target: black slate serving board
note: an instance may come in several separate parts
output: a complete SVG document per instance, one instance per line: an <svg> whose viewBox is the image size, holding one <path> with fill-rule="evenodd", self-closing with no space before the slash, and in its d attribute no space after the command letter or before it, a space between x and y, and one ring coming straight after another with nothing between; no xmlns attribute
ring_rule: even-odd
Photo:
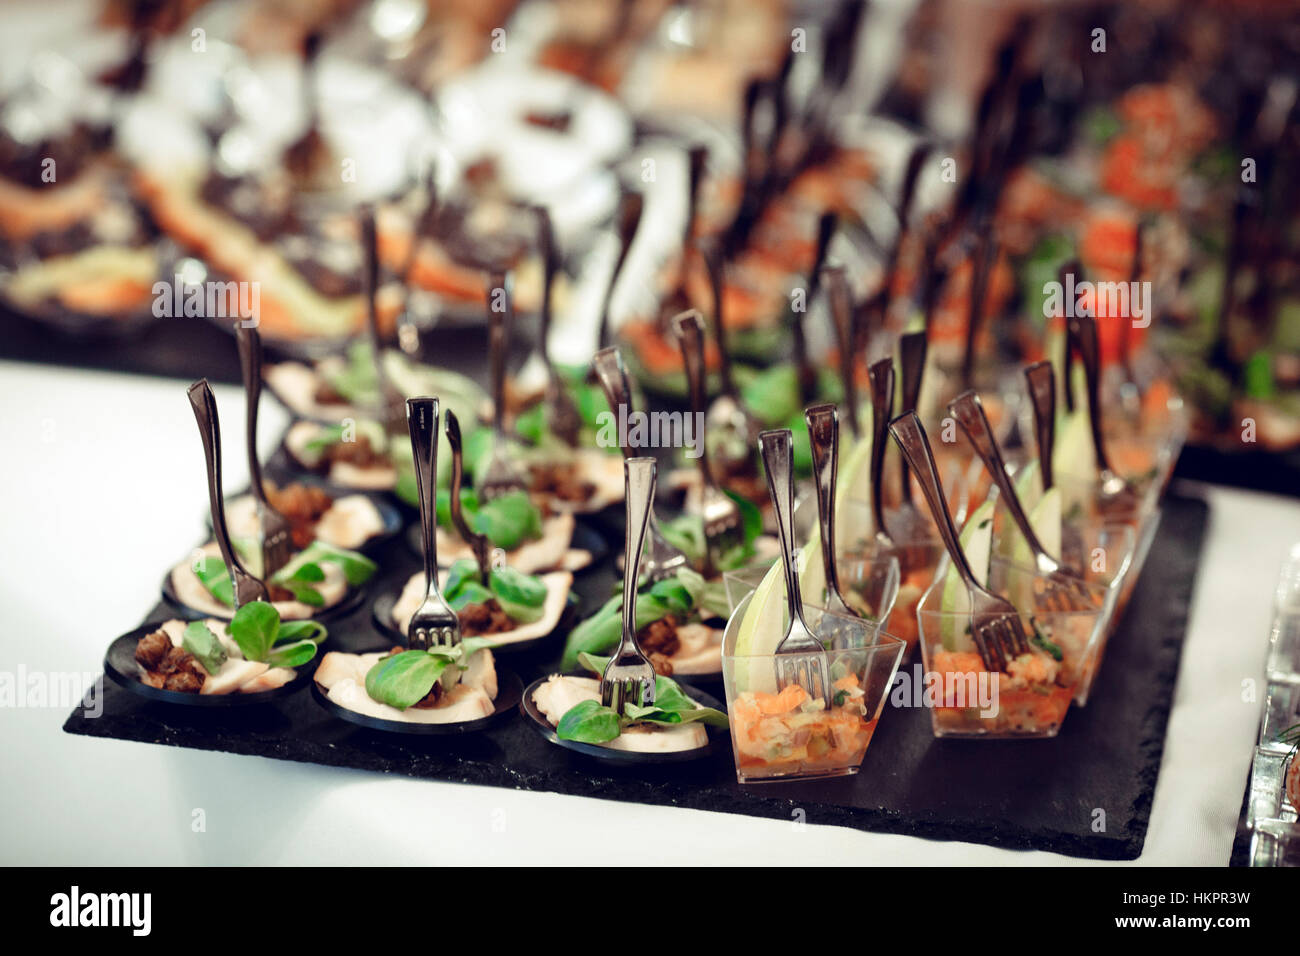
<svg viewBox="0 0 1300 956"><path fill-rule="evenodd" d="M1071 710L1057 739L997 742L934 740L926 711L887 706L858 776L819 781L738 785L728 746L694 765L635 770L602 765L547 744L520 716L484 733L462 738L394 738L335 720L305 692L275 704L212 714L151 703L111 683L105 686L103 715L90 720L79 707L64 724L69 733L262 756L444 780L787 819L801 812L804 822L1102 859L1136 859L1143 847L1207 514L1204 502L1173 496L1166 500L1161 525L1125 616L1112 637L1088 707ZM333 647L370 650L379 644L366 606L330 628ZM609 594L615 579L608 561L578 578L586 614ZM373 594L390 588L416 570L416 560L399 540L381 557L389 563ZM508 660L526 682L553 669L560 650L559 638L540 651ZM166 612L158 607L149 619L160 619Z"/></svg>

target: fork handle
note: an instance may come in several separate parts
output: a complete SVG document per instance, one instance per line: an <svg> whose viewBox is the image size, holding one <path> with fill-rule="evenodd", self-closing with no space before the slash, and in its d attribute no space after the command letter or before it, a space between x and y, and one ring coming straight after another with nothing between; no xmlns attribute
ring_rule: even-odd
<svg viewBox="0 0 1300 956"><path fill-rule="evenodd" d="M1078 315L1069 321L1085 372L1090 429L1097 462L1100 471L1111 471L1102 438L1101 410L1099 396L1099 383L1100 371L1098 334L1095 319L1090 315Z"/></svg>
<svg viewBox="0 0 1300 956"><path fill-rule="evenodd" d="M836 560L835 537L835 498L838 463L838 416L835 404L827 403L808 408L805 412L805 421L808 429L812 458L820 528L821 548L829 595L842 595L839 585Z"/></svg>
<svg viewBox="0 0 1300 956"><path fill-rule="evenodd" d="M379 281L379 267L376 224L373 207L366 205L358 212L363 258L362 285L366 306L366 320L368 336L380 399L381 408L386 409L391 389L383 365L383 344L378 321L377 300Z"/></svg>
<svg viewBox="0 0 1300 956"><path fill-rule="evenodd" d="M618 213L618 250L613 268L603 297L597 341L598 348L603 348L608 340L609 328L609 314L615 288L627 258L641 218L644 200L640 193L628 189L620 197Z"/></svg>
<svg viewBox="0 0 1300 956"><path fill-rule="evenodd" d="M1052 459L1054 444L1056 390L1054 369L1049 361L1042 361L1025 368L1025 374L1033 413L1035 434L1040 466L1040 474L1044 491L1049 490L1053 485Z"/></svg>
<svg viewBox="0 0 1300 956"><path fill-rule="evenodd" d="M554 378L556 374L550 358L548 343L552 316L552 294L555 276L558 270L559 260L556 241L551 217L547 208L541 204L533 207L537 218L538 241L543 267L543 285L539 319L539 336L541 357L550 377Z"/></svg>
<svg viewBox="0 0 1300 956"><path fill-rule="evenodd" d="M900 374L900 414L915 411L919 398L928 348L927 333L922 331L901 335L899 342ZM900 461L900 496L903 503L910 504L912 500L912 491L909 480L908 456L901 456Z"/></svg>
<svg viewBox="0 0 1300 956"><path fill-rule="evenodd" d="M949 411L961 426L1000 492L1017 526L1026 539L1032 551L1037 555L1046 553L1034 532L1008 474L998 445L978 395L972 390L966 390L949 404Z"/></svg>
<svg viewBox="0 0 1300 956"><path fill-rule="evenodd" d="M907 411L892 421L889 429L915 474L934 518L941 538L959 574L968 587L983 590L983 585L976 580L959 540L958 532L949 511L926 433L915 411Z"/></svg>
<svg viewBox="0 0 1300 956"><path fill-rule="evenodd" d="M489 352L493 410L493 429L498 438L504 436L505 390L505 360L507 328L510 323L511 299L507 273L493 271L490 277L488 294ZM496 299L498 293L501 297L503 307L498 311Z"/></svg>
<svg viewBox="0 0 1300 956"><path fill-rule="evenodd" d="M793 471L792 467L793 445L792 432L788 429L773 429L761 432L758 440L776 520L788 603L792 620L803 621L803 608L797 570L794 560L793 529Z"/></svg>
<svg viewBox="0 0 1300 956"><path fill-rule="evenodd" d="M486 585L489 576L488 545L487 536L473 531L465 518L461 496L463 481L463 448L460 428L454 412L450 409L446 412L444 427L452 455L452 471L449 506L452 523L473 553L479 569L480 579Z"/></svg>
<svg viewBox="0 0 1300 956"><path fill-rule="evenodd" d="M871 484L871 501L873 521L877 533L888 534L884 521L883 496L883 465L894 394L894 367L891 359L886 358L873 363L868 370L871 392L873 425L870 468Z"/></svg>
<svg viewBox="0 0 1300 956"><path fill-rule="evenodd" d="M636 637L635 606L639 566L657 480L657 463L653 457L627 458L624 463L626 536L625 544L622 619L622 635L615 659L622 654L626 646L630 646L640 654L639 644Z"/></svg>
<svg viewBox="0 0 1300 956"><path fill-rule="evenodd" d="M437 594L436 513L436 470L439 399L422 397L406 399L408 429L411 443L417 483L422 535L423 554L426 577L426 595Z"/></svg>
<svg viewBox="0 0 1300 956"><path fill-rule="evenodd" d="M837 264L823 268L823 276L826 283L830 310L839 348L840 368L847 422L851 433L855 438L861 434L858 418L857 382L854 375L855 353L855 337L853 329L853 310L851 293L844 267Z"/></svg>
<svg viewBox="0 0 1300 956"><path fill-rule="evenodd" d="M738 393L734 383L730 359L727 350L726 331L724 313L724 265L718 243L697 243L697 247L706 266L711 291L714 315L713 320L713 329L715 342L720 358L720 382L722 394L738 400Z"/></svg>
<svg viewBox="0 0 1300 956"><path fill-rule="evenodd" d="M236 334L246 400L246 444L251 488L255 499L264 506L268 504L264 489L262 472L256 444L258 414L262 384L262 350L260 336L256 328L236 323Z"/></svg>
<svg viewBox="0 0 1300 956"><path fill-rule="evenodd" d="M236 571L252 577L239 560L231 541L226 520L222 490L220 434L218 413L214 395L206 379L202 379L189 387L188 394L198 426L203 446L214 536L234 584ZM237 584L234 588L238 602L238 589Z"/></svg>
<svg viewBox="0 0 1300 956"><path fill-rule="evenodd" d="M605 395L611 412L617 420L620 414L620 408L625 409L628 416L632 413L631 389L624 363L618 348L610 345L598 351L593 358L592 367ZM620 441L620 449L625 459L633 457L631 448L622 441L627 437L623 429L618 429Z"/></svg>
<svg viewBox="0 0 1300 956"><path fill-rule="evenodd" d="M696 422L703 422L707 399L706 390L707 386L704 361L703 322L699 311L691 309L681 313L673 318L672 323L680 345L687 379L691 412ZM696 436L699 446L698 466L704 487L717 487L708 460L706 435L702 426Z"/></svg>

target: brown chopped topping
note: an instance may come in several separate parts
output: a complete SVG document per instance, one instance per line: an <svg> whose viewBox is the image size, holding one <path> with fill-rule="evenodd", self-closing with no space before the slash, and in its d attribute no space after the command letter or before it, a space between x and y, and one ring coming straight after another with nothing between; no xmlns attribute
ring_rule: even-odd
<svg viewBox="0 0 1300 956"><path fill-rule="evenodd" d="M652 652L648 655L651 663L658 675L668 677L672 675L673 669L671 662L664 654L657 652Z"/></svg>
<svg viewBox="0 0 1300 956"><path fill-rule="evenodd" d="M295 547L306 548L314 539L314 526L334 502L331 496L319 486L293 482L282 489L276 487L273 483L267 482L265 488L269 503L291 522L291 534Z"/></svg>
<svg viewBox="0 0 1300 956"><path fill-rule="evenodd" d="M325 448L323 457L326 462L339 462L351 464L359 468L367 468L388 464L387 459L373 449L368 436L362 434L356 436L354 441L341 441L331 444Z"/></svg>
<svg viewBox="0 0 1300 956"><path fill-rule="evenodd" d="M666 657L675 653L680 645L677 634L678 623L674 617L670 615L643 626L638 633L638 639L643 651L649 654L658 653Z"/></svg>
<svg viewBox="0 0 1300 956"><path fill-rule="evenodd" d="M278 584L270 582L266 582L269 598L272 602L287 601L292 601L296 600L294 593L290 590Z"/></svg>
<svg viewBox="0 0 1300 956"><path fill-rule="evenodd" d="M426 709L436 707L443 695L443 690L441 680L434 683L428 694L412 706L416 708Z"/></svg>
<svg viewBox="0 0 1300 956"><path fill-rule="evenodd" d="M483 604L469 604L458 612L458 616L462 634L472 636L496 634L514 630L517 625L504 611L494 598Z"/></svg>
<svg viewBox="0 0 1300 956"><path fill-rule="evenodd" d="M163 685L166 690L188 693L200 693L204 679L191 671L179 671L168 676Z"/></svg>
<svg viewBox="0 0 1300 956"><path fill-rule="evenodd" d="M171 640L162 630L156 630L139 639L134 654L136 661L147 670L156 669L166 657L173 647Z"/></svg>
<svg viewBox="0 0 1300 956"><path fill-rule="evenodd" d="M530 466L530 490L536 493L548 494L566 501L581 502L589 500L595 492L595 483L581 479L571 463L535 463Z"/></svg>
<svg viewBox="0 0 1300 956"><path fill-rule="evenodd" d="M185 648L173 646L171 640L165 632L158 630L144 636L136 643L135 658L142 668L141 681L151 687L188 693L199 693L207 675L201 664Z"/></svg>

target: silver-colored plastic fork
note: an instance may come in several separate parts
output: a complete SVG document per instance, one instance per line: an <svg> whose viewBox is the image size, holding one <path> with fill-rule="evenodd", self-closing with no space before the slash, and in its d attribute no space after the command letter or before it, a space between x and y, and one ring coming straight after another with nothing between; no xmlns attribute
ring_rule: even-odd
<svg viewBox="0 0 1300 956"><path fill-rule="evenodd" d="M439 399L421 397L406 400L407 418L418 488L426 585L425 599L412 617L407 629L408 648L427 650L432 647L457 645L462 641L458 616L443 597L439 588L436 543L436 466L439 406Z"/></svg>
<svg viewBox="0 0 1300 956"><path fill-rule="evenodd" d="M779 690L796 684L804 689L812 699L820 699L828 709L831 705L829 668L825 647L805 621L793 543L793 438L789 428L763 431L759 437L759 447L775 512L790 619L785 636L776 648L776 679Z"/></svg>
<svg viewBox="0 0 1300 956"><path fill-rule="evenodd" d="M738 506L718 485L710 467L705 427L700 426L695 437L698 447L697 461L701 480L700 514L703 523L704 549L704 574L706 578L715 576L718 565L714 555L723 556L743 544L744 537L742 517ZM688 310L675 316L671 322L682 352L688 383L692 418L697 423L705 422L706 388L704 361L704 336L703 321L698 310Z"/></svg>
<svg viewBox="0 0 1300 956"><path fill-rule="evenodd" d="M489 352L493 410L493 437L484 474L476 489L480 500L485 502L516 491L526 490L526 485L520 473L511 460L505 428L505 367L508 329L512 313L509 277L505 273L495 272L491 275L488 294Z"/></svg>
<svg viewBox="0 0 1300 956"><path fill-rule="evenodd" d="M359 219L363 257L362 285L366 306L367 327L379 396L379 418L389 438L401 435L403 419L403 400L401 394L389 379L384 367L383 356L383 344L378 322L377 297L380 278L375 217L373 209L367 206L362 208Z"/></svg>
<svg viewBox="0 0 1300 956"><path fill-rule="evenodd" d="M1100 383L1100 360L1098 334L1095 319L1090 315L1075 315L1068 320L1085 372L1090 427L1099 476L1100 504L1104 511L1123 512L1136 509L1139 503L1138 496L1125 479L1110 467L1102 436L1102 413L1099 393Z"/></svg>
<svg viewBox="0 0 1300 956"><path fill-rule="evenodd" d="M649 521L656 483L656 461L652 458L628 458L624 461L626 530L622 612L622 630L619 644L600 678L601 703L622 714L629 702L644 707L654 704L656 694L656 671L640 647L636 633L635 610L637 590L637 576L634 569L638 567Z"/></svg>
<svg viewBox="0 0 1300 956"><path fill-rule="evenodd" d="M973 390L966 390L949 404L949 411L963 429L998 489L1012 517L1034 556L1036 571L1048 582L1040 598L1046 611L1064 612L1093 606L1087 586L1077 571L1066 568L1045 550L1025 514L978 396Z"/></svg>
<svg viewBox="0 0 1300 956"><path fill-rule="evenodd" d="M269 601L269 594L263 581L251 574L241 563L233 546L226 522L222 489L220 435L219 422L215 398L205 378L189 386L188 394L203 442L213 530L215 538L231 578L234 606L236 610L245 604L255 600Z"/></svg>
<svg viewBox="0 0 1300 956"><path fill-rule="evenodd" d="M592 365L593 371L604 392L611 412L619 419L625 414L630 419L634 411L630 385L623 360L617 347L610 346L602 349L594 355ZM649 542L641 557L638 579L652 583L675 576L677 569L691 565L687 555L666 540L659 529L652 503L648 525ZM620 445L625 460L634 458L632 447Z"/></svg>
<svg viewBox="0 0 1300 956"><path fill-rule="evenodd" d="M258 329L236 322L236 334L246 401L246 444L251 490L257 505L261 533L262 575L267 578L285 566L293 552L292 530L289 520L271 505L267 498L256 443L258 412L262 382L262 348Z"/></svg>
<svg viewBox="0 0 1300 956"><path fill-rule="evenodd" d="M546 207L539 205L533 208L537 217L538 243L543 265L543 287L538 336L538 349L547 377L544 399L548 426L553 433L572 448L577 446L582 422L581 415L561 376L550 358L549 343L552 313L552 295L555 276L559 268L559 254L550 215Z"/></svg>
<svg viewBox="0 0 1300 956"><path fill-rule="evenodd" d="M457 418L449 408L445 417L445 432L452 455L452 471L449 506L452 523L475 557L481 582L487 585L490 567L491 544L487 535L475 532L471 529L465 516L461 498L464 474L462 437Z"/></svg>
<svg viewBox="0 0 1300 956"><path fill-rule="evenodd" d="M1041 484L1045 493L1054 486L1053 458L1056 414L1056 386L1054 369L1050 361L1042 361L1026 367L1025 374L1033 417L1039 464ZM1079 528L1072 522L1062 522L1062 562L1068 565L1083 566L1085 549Z"/></svg>
<svg viewBox="0 0 1300 956"><path fill-rule="evenodd" d="M805 415L812 456L814 481L817 501L821 548L826 580L825 612L847 618L858 618L862 616L844 600L838 576L835 523L836 478L838 469L838 438L839 428L837 408L832 402L806 408ZM847 628L830 623L841 619L822 617L821 636L823 642L832 647L841 647Z"/></svg>
<svg viewBox="0 0 1300 956"><path fill-rule="evenodd" d="M1008 661L1029 650L1029 639L1019 612L1010 602L988 591L975 577L959 540L958 532L948 508L925 430L915 412L910 410L891 421L890 430L917 478L951 560L967 589L971 606L971 636L984 665L990 671L1005 671Z"/></svg>

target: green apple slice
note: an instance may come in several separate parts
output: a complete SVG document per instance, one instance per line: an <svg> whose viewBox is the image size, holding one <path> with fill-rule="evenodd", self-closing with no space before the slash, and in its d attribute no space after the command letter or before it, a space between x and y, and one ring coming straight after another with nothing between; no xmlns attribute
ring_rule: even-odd
<svg viewBox="0 0 1300 956"><path fill-rule="evenodd" d="M1034 556L1025 537L1014 528L1014 545L1010 557L1012 566L1007 572L1007 593L1010 600L1020 611L1033 612L1035 603L1033 579L1034 575L1029 569L1035 566ZM1059 558L1062 542L1062 506L1063 496L1060 488L1053 488L1046 492L1038 503L1028 513L1030 525L1042 546L1050 556Z"/></svg>

